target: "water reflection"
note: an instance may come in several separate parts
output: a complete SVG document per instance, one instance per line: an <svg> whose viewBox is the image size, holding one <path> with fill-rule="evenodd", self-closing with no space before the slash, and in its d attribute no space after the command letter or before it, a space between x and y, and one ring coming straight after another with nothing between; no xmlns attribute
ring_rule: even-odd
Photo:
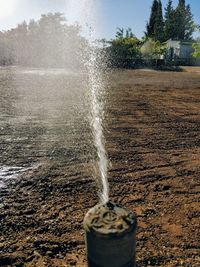
<svg viewBox="0 0 200 267"><path fill-rule="evenodd" d="M27 168L23 167L17 167L5 166L1 166L0 169L0 188L2 188L6 187L7 182L11 179L16 178L21 174L29 170L31 170L37 167L38 166L32 166L28 168L27 166Z"/></svg>
<svg viewBox="0 0 200 267"><path fill-rule="evenodd" d="M88 113L87 94L86 79L82 73L72 73L65 70L24 69L16 68L4 68L0 70L0 165L2 169L6 166L23 167L29 167L36 163L49 160L53 165L57 161L61 164L72 164L74 161L79 162L85 162L90 160L93 147L91 135L88 120Z"/></svg>

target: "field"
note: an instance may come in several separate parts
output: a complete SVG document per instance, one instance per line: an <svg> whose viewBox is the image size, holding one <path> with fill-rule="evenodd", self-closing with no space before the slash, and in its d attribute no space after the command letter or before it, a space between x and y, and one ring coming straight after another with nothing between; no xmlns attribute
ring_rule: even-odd
<svg viewBox="0 0 200 267"><path fill-rule="evenodd" d="M190 267L200 266L200 230L199 226L200 208L200 68L186 68L185 72L160 72L144 70L134 70L116 71L110 74L109 93L107 97L105 125L106 145L110 161L109 176L111 199L136 213L138 218L137 245L137 266ZM75 162L66 166L57 162L52 165L47 161L36 169L24 174L8 188L0 189L0 195L2 199L0 206L0 266L22 266L33 267L75 266L86 267L84 237L82 223L85 213L98 202L95 183L91 175L93 171L91 162Z"/></svg>

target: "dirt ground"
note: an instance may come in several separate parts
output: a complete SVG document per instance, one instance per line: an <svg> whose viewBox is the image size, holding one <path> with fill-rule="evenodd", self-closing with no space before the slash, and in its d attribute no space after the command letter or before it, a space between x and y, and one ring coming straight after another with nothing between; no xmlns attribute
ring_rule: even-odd
<svg viewBox="0 0 200 267"><path fill-rule="evenodd" d="M200 135L200 70L196 68L187 68L185 72L161 72L142 70L115 71L111 76L110 91L106 105L106 144L109 158L111 163L109 171L109 180L112 200L135 212L138 218L137 243L137 266L190 267L200 267ZM2 200L0 204L0 266L17 266L38 267L71 266L86 267L84 236L82 224L85 213L98 202L95 183L91 176L92 166L91 162L83 163L76 163L66 166L58 163L45 162L36 169L24 174L7 189L0 189L0 195Z"/></svg>

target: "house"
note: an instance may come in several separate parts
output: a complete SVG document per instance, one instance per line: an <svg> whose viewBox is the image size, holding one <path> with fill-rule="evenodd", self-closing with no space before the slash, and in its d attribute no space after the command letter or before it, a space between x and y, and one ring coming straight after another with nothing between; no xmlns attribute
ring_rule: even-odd
<svg viewBox="0 0 200 267"><path fill-rule="evenodd" d="M186 41L174 40L170 39L165 43L167 48L166 57L168 60L176 62L179 64L183 64L196 65L197 63L197 62L192 55L192 54L194 50L192 46L193 45L193 41Z"/></svg>

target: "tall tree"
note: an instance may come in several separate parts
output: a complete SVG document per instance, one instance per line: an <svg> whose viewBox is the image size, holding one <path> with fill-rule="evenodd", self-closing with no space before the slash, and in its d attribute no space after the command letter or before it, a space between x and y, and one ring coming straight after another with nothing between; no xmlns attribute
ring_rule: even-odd
<svg viewBox="0 0 200 267"><path fill-rule="evenodd" d="M158 7L156 17L154 28L154 39L159 41L162 42L164 41L164 24L162 8L162 4L160 0L158 0Z"/></svg>
<svg viewBox="0 0 200 267"><path fill-rule="evenodd" d="M194 31L194 25L193 16L191 12L190 5L187 5L186 7L185 0L179 0L178 6L177 7L175 11L175 20L176 38L181 40L185 40L192 39L192 35Z"/></svg>
<svg viewBox="0 0 200 267"><path fill-rule="evenodd" d="M159 7L158 0L154 0L151 8L151 12L149 22L147 23L146 30L147 30L146 32L146 36L152 38L154 38L154 29L157 18L158 10Z"/></svg>
<svg viewBox="0 0 200 267"><path fill-rule="evenodd" d="M185 1L186 0L179 0L178 4L178 8L183 8L184 9L186 4Z"/></svg>
<svg viewBox="0 0 200 267"><path fill-rule="evenodd" d="M195 30L195 26L193 18L193 15L191 11L190 5L187 5L186 8L185 25L185 39L188 40L192 39L192 34L193 34Z"/></svg>
<svg viewBox="0 0 200 267"><path fill-rule="evenodd" d="M176 37L175 26L175 12L173 8L172 1L173 0L168 0L168 3L165 9L165 14L164 31L164 37L166 41L170 39L174 39Z"/></svg>
<svg viewBox="0 0 200 267"><path fill-rule="evenodd" d="M154 40L158 40L162 42L164 39L164 31L163 33L164 25L163 14L162 9L162 5L161 0L154 0L151 9L151 13L149 21L149 23L147 23L147 26L146 37L154 39Z"/></svg>
<svg viewBox="0 0 200 267"><path fill-rule="evenodd" d="M178 6L177 7L175 11L175 16L176 20L175 18L176 24L175 22L176 35L177 39L184 40L185 38L185 19L186 11L185 13L186 8L185 4L185 0L179 0Z"/></svg>
<svg viewBox="0 0 200 267"><path fill-rule="evenodd" d="M173 9L172 0L169 0L166 8L165 9L165 24L164 28L165 40L171 39L182 40L188 40L192 39L192 35L194 31L194 27L193 14L192 16L190 5L186 5L185 0L179 0L178 4L175 10Z"/></svg>

